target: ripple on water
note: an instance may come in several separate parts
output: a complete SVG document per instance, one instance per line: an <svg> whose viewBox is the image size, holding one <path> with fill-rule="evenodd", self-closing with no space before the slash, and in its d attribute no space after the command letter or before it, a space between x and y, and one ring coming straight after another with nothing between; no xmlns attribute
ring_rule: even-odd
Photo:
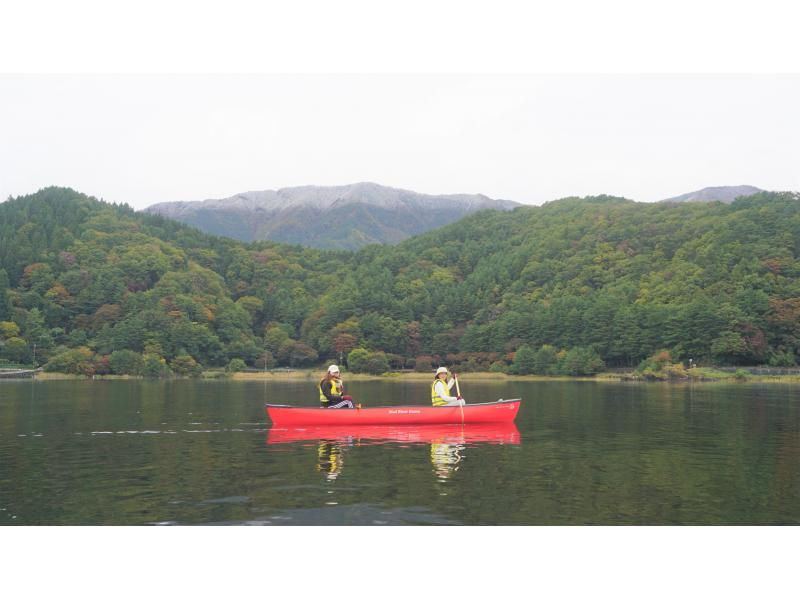
<svg viewBox="0 0 800 598"><path fill-rule="evenodd" d="M461 525L461 521L445 516L430 509L422 507L393 508L389 509L378 505L364 504L342 505L336 503L317 508L294 509L290 512L280 511L250 524L263 524L267 521L275 525L365 525L432 525Z"/></svg>
<svg viewBox="0 0 800 598"><path fill-rule="evenodd" d="M80 436L85 434L92 435L121 435L128 434L151 435L173 435L183 433L189 433L193 434L229 432L236 433L262 433L266 431L266 428L258 429L223 428L219 429L185 430L120 430L116 431L102 430L91 431L86 433L82 432L73 432L73 435ZM29 436L39 437L43 436L40 432ZM17 437L25 437L30 435L20 434Z"/></svg>
<svg viewBox="0 0 800 598"><path fill-rule="evenodd" d="M251 501L250 497L245 496L227 496L229 497L224 497L212 499L207 499L202 501L202 504L243 504Z"/></svg>

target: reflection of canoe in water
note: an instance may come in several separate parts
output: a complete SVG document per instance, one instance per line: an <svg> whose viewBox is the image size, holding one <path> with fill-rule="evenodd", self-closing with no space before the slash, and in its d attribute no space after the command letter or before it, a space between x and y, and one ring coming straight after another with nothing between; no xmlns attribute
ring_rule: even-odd
<svg viewBox="0 0 800 598"><path fill-rule="evenodd" d="M307 408L267 404L265 408L268 416L276 426L287 427L301 425L317 426L336 425L417 425L440 424L472 424L512 422L516 416L520 405L520 398L489 403L468 404L462 407L402 406L374 407L355 409L337 409Z"/></svg>
<svg viewBox="0 0 800 598"><path fill-rule="evenodd" d="M500 444L520 444L519 431L513 422L489 424L476 424L468 426L450 424L383 426L374 425L358 426L315 426L292 428L273 428L268 431L266 442L272 444L320 440L345 443L366 441L373 442L442 444L463 444L477 443Z"/></svg>

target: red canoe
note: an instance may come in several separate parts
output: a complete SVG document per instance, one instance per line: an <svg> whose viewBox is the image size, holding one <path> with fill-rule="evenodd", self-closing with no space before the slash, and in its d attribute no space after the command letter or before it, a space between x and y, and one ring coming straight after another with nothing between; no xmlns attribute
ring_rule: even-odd
<svg viewBox="0 0 800 598"><path fill-rule="evenodd" d="M344 443L358 443L445 444L520 444L519 431L513 422L489 424L475 424L464 426L451 424L439 425L409 425L393 426L389 425L343 426L332 425L326 426L311 426L299 428L280 428L274 427L268 430L266 444L278 444L308 441L328 441Z"/></svg>
<svg viewBox="0 0 800 598"><path fill-rule="evenodd" d="M512 422L517 415L521 399L502 400L490 403L468 404L462 407L404 406L376 407L353 409L332 409L295 407L283 405L265 405L267 415L276 426L287 427L295 426L360 425L417 425L440 424L466 424Z"/></svg>

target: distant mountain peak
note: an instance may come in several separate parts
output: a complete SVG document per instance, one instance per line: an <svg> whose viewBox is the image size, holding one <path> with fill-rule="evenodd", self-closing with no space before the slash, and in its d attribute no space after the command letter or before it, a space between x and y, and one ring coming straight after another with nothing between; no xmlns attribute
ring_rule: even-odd
<svg viewBox="0 0 800 598"><path fill-rule="evenodd" d="M495 200L481 194L461 194L433 195L384 186L371 182L359 182L350 185L334 186L301 186L269 190L243 192L228 198L157 203L144 210L189 224L206 232L246 241L267 239L323 248L356 249L369 243L394 243L449 223L481 209L510 210L522 204L506 200ZM336 222L336 229L318 226L324 222Z"/></svg>
<svg viewBox="0 0 800 598"><path fill-rule="evenodd" d="M725 203L731 203L735 198L756 194L765 190L749 185L741 185L739 186L726 186L708 187L678 196L662 200L665 202L704 202L719 201Z"/></svg>

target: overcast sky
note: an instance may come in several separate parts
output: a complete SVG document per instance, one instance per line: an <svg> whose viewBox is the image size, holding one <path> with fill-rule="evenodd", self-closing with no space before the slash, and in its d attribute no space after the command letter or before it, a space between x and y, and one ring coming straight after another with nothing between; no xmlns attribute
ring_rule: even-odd
<svg viewBox="0 0 800 598"><path fill-rule="evenodd" d="M476 193L533 204L572 195L613 194L641 201L659 200L708 186L748 184L771 190L800 190L800 76L680 76L340 75L7 75L0 78L0 198L28 194L48 185L68 186L85 193L140 209L157 202L227 197L238 192L301 185L337 185L366 181L428 193Z"/></svg>

